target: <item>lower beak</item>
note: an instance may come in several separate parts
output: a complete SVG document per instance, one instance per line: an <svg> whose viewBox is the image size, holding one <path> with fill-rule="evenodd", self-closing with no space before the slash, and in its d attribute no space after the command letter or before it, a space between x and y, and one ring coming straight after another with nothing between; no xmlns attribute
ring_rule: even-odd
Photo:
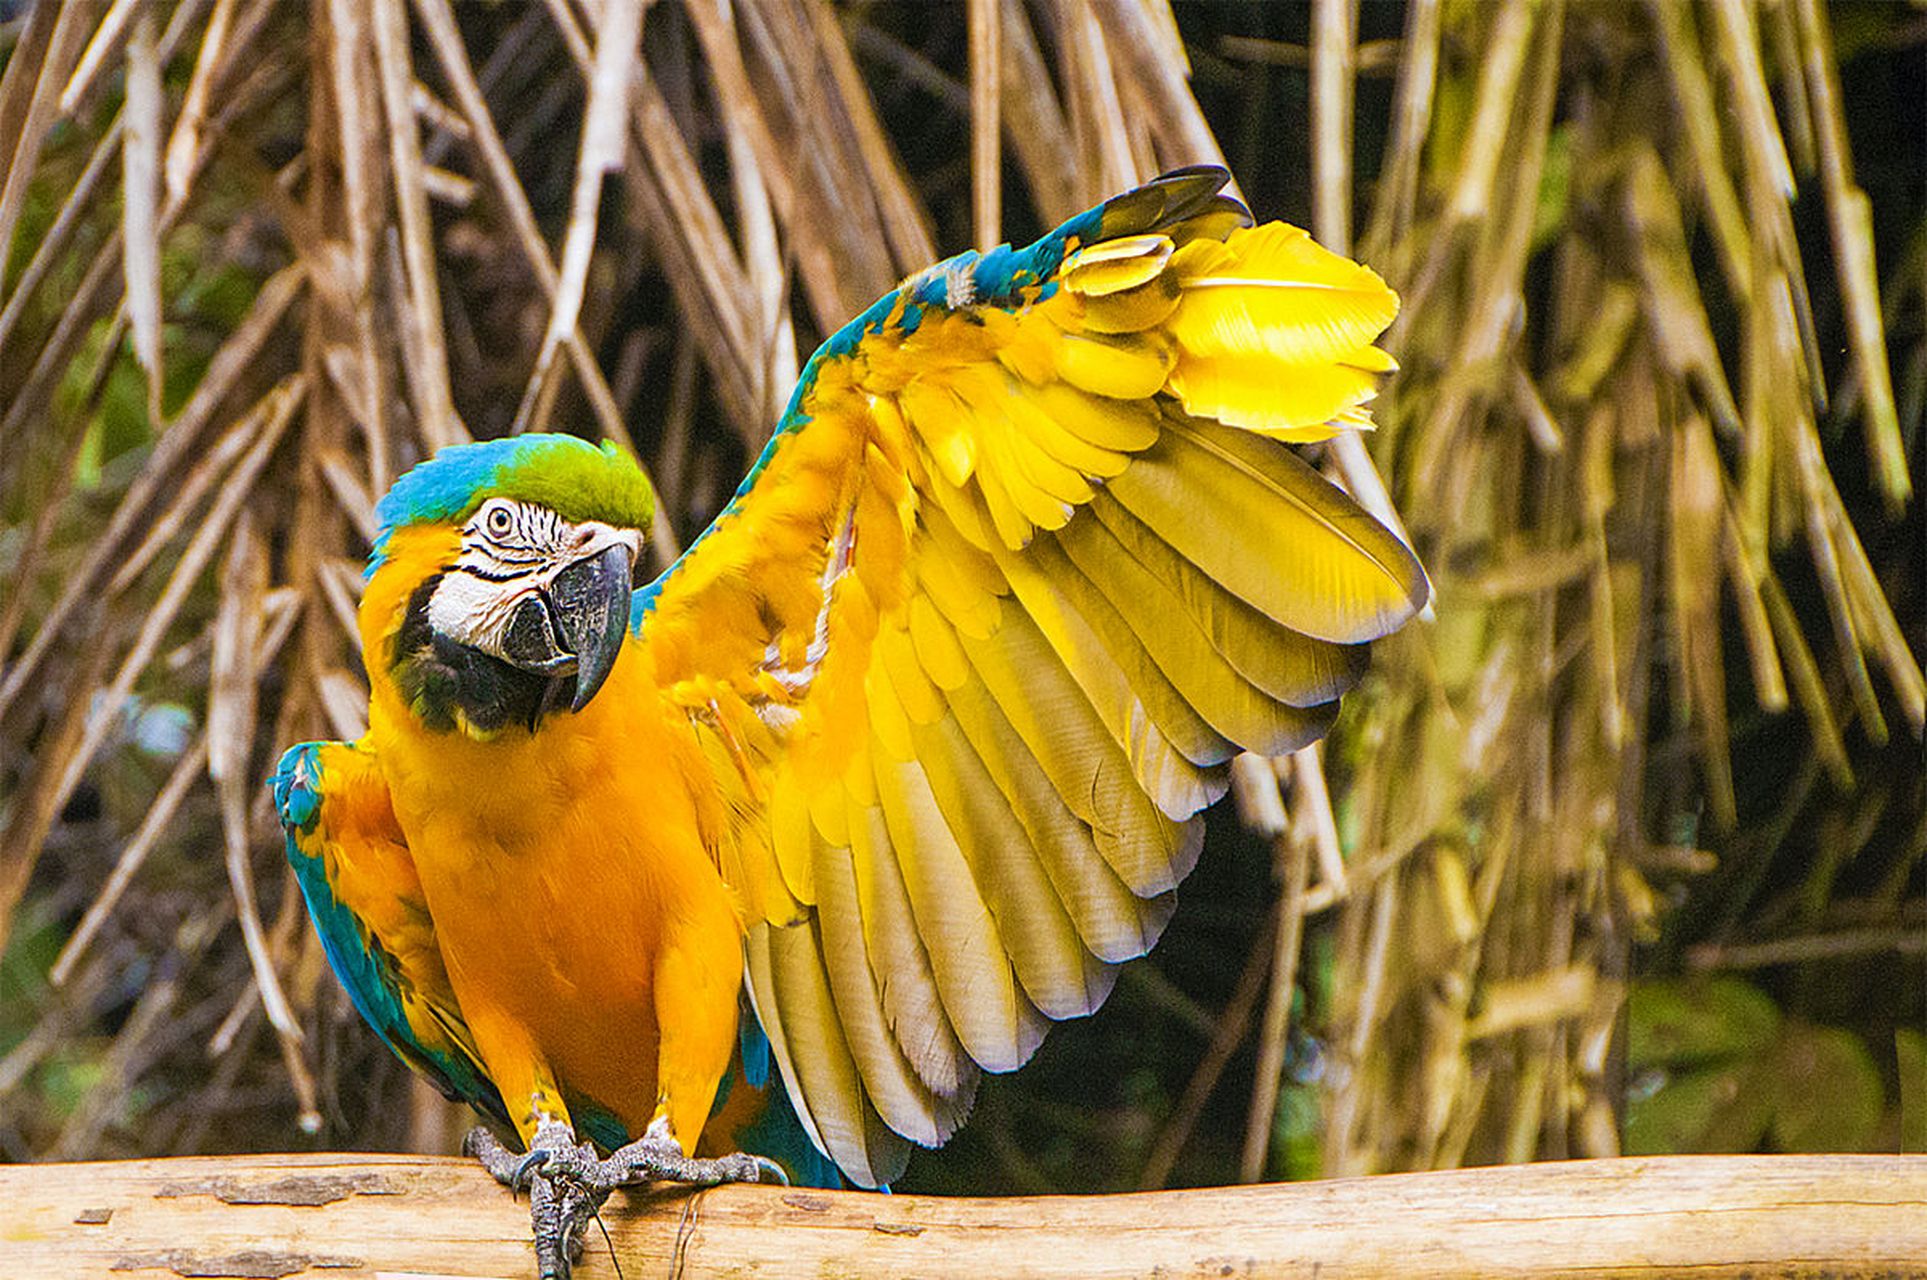
<svg viewBox="0 0 1927 1280"><path fill-rule="evenodd" d="M617 544L569 564L556 574L545 590L524 598L512 622L504 646L508 660L527 670L560 677L574 669L575 686L570 709L578 712L594 698L613 668L626 635L632 590L632 554L627 546Z"/></svg>

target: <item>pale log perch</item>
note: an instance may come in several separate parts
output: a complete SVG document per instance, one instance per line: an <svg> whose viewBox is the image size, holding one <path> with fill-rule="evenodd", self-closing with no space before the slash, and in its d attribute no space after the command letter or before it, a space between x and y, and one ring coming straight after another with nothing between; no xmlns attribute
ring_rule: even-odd
<svg viewBox="0 0 1927 1280"><path fill-rule="evenodd" d="M1087 1197L955 1199L744 1186L700 1192L620 1192L603 1215L628 1280L673 1276L838 1277L1252 1277L1751 1276L1927 1276L1927 1156L1703 1157L1583 1161L1250 1187ZM187 1158L135 1162L0 1167L0 1275L12 1280L88 1277L495 1277L524 1280L533 1272L526 1201L515 1201L467 1161L396 1156L309 1155ZM593 1229L582 1280L614 1276L605 1245Z"/></svg>

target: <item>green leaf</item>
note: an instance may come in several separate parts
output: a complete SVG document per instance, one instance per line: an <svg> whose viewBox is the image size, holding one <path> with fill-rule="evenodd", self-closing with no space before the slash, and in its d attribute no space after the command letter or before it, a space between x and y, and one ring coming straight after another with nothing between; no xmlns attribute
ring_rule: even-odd
<svg viewBox="0 0 1927 1280"><path fill-rule="evenodd" d="M1629 1067L1636 1070L1701 1063L1761 1053L1773 1044L1780 1014L1769 997L1737 978L1721 977L1701 981L1659 980L1636 982L1629 1000L1627 1052Z"/></svg>
<svg viewBox="0 0 1927 1280"><path fill-rule="evenodd" d="M66 1046L44 1063L37 1076L42 1103L52 1115L64 1119L71 1115L80 1102L103 1079L105 1072L104 1057L106 1045L77 1041Z"/></svg>
<svg viewBox="0 0 1927 1280"><path fill-rule="evenodd" d="M34 897L20 904L5 950L0 952L0 1054L11 1050L31 1029L38 1020L51 993L46 977L67 936L60 912L46 898Z"/></svg>
<svg viewBox="0 0 1927 1280"><path fill-rule="evenodd" d="M1322 1117L1319 1089L1313 1084L1287 1083L1280 1091L1274 1118L1270 1160L1272 1174L1285 1180L1297 1181L1319 1178L1322 1170Z"/></svg>
<svg viewBox="0 0 1927 1280"><path fill-rule="evenodd" d="M1535 254L1559 235L1565 228L1570 200L1572 160L1572 130L1570 125L1561 123L1548 132L1539 194L1534 213L1534 223L1529 250Z"/></svg>
<svg viewBox="0 0 1927 1280"><path fill-rule="evenodd" d="M1859 1151L1867 1149L1882 1115L1884 1093L1876 1066L1864 1043L1851 1032L1838 1028L1790 1023L1773 1058L1782 1096L1771 1125L1775 1145L1787 1152Z"/></svg>
<svg viewBox="0 0 1927 1280"><path fill-rule="evenodd" d="M1913 1028L1901 1028L1894 1034L1899 1073L1901 1151L1914 1153L1927 1153L1927 1034Z"/></svg>
<svg viewBox="0 0 1927 1280"><path fill-rule="evenodd" d="M1710 1152L1745 1153L1756 1149L1774 1113L1771 1077L1749 1062L1736 1062L1721 1066L1669 1074L1655 1091L1644 1097L1634 1096L1628 1098L1623 1138L1625 1154L1647 1155Z"/></svg>

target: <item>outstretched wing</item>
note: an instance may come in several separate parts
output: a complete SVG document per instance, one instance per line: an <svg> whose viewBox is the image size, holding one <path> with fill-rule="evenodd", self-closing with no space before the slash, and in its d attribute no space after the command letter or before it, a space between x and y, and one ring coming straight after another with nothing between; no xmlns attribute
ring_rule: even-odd
<svg viewBox="0 0 1927 1280"><path fill-rule="evenodd" d="M467 1102L506 1122L506 1109L480 1063L447 976L415 865L393 813L386 785L370 752L355 744L316 741L291 748L283 756L270 784L287 838L287 852L328 959L361 1015L399 1056L452 1099Z"/></svg>
<svg viewBox="0 0 1927 1280"><path fill-rule="evenodd" d="M717 843L718 864L750 916L747 985L801 1119L853 1180L872 1186L896 1175L912 1142L943 1142L968 1111L980 1069L1008 1071L1028 1060L1051 1021L1093 1012L1110 992L1116 965L1153 945L1200 844L1198 812L1225 792L1229 760L1242 749L1284 753L1320 737L1362 669L1366 643L1397 628L1424 602L1425 576L1404 545L1281 445L1368 424L1364 407L1389 359L1371 345L1398 305L1379 277L1278 223L1253 229L1216 169L1178 171L1076 218L1028 249L962 255L911 278L830 340L809 363L776 435L727 509L681 560L637 597L635 623L665 691L699 725L735 821Z"/></svg>

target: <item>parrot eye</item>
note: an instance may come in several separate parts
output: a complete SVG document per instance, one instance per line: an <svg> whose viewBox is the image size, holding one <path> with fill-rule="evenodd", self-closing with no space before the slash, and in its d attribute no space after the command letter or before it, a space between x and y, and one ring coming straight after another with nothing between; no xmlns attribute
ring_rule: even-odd
<svg viewBox="0 0 1927 1280"><path fill-rule="evenodd" d="M485 529L492 535L503 536L512 532L515 524L513 514L506 504L493 505L485 514Z"/></svg>

